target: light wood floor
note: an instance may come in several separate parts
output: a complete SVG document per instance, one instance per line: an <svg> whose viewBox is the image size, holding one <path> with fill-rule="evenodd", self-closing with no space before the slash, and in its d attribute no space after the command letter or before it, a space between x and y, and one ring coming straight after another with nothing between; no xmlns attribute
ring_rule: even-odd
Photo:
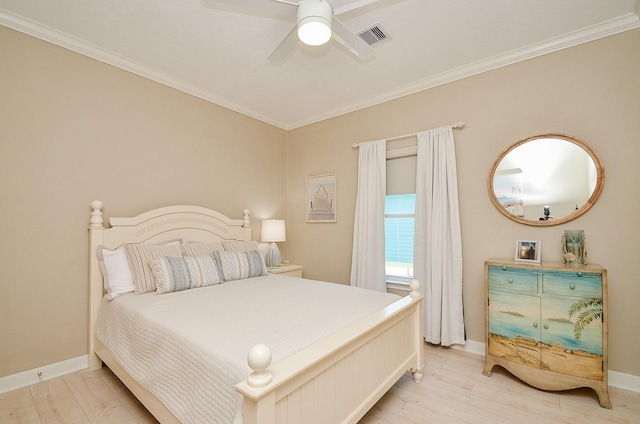
<svg viewBox="0 0 640 424"><path fill-rule="evenodd" d="M409 375L405 375L369 412L359 424L454 423L528 424L548 422L573 424L578 422L601 423L640 423L640 394L613 388L609 389L614 410L600 408L595 393L588 388L556 393L540 391L524 384L499 367L495 367L491 377L482 376L483 357L465 352L427 345L426 350L426 367L422 384L415 384ZM60 423L64 424L87 423L91 424L152 423L157 422L105 366L97 371L81 371L0 395L0 423Z"/></svg>

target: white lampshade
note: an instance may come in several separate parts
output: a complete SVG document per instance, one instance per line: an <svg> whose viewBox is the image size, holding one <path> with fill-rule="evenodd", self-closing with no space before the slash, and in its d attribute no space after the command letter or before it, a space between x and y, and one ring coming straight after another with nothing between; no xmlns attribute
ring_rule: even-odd
<svg viewBox="0 0 640 424"><path fill-rule="evenodd" d="M277 220L274 219L270 220L266 220L262 221L261 242L282 242L286 241L286 235L285 220Z"/></svg>
<svg viewBox="0 0 640 424"><path fill-rule="evenodd" d="M304 43L311 46L318 46L324 44L330 40L332 33L331 27L332 23L333 11L331 5L325 0L305 0L300 3L297 10L298 34L299 39Z"/></svg>
<svg viewBox="0 0 640 424"><path fill-rule="evenodd" d="M279 267L282 263L281 259L281 255L276 243L286 241L286 237L285 220L264 220L262 223L261 240L264 242L271 242L265 260L267 266L271 268Z"/></svg>

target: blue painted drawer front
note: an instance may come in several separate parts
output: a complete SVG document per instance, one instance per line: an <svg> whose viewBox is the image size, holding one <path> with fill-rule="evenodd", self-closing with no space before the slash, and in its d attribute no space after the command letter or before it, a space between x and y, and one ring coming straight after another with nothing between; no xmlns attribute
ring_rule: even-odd
<svg viewBox="0 0 640 424"><path fill-rule="evenodd" d="M530 270L524 269L496 266L489 266L488 275L488 282L489 288L500 288L534 293L538 293L538 274Z"/></svg>
<svg viewBox="0 0 640 424"><path fill-rule="evenodd" d="M549 273L545 272L542 276L542 290L544 294L581 297L597 297L602 296L602 275L595 273L580 273L576 272L554 273Z"/></svg>

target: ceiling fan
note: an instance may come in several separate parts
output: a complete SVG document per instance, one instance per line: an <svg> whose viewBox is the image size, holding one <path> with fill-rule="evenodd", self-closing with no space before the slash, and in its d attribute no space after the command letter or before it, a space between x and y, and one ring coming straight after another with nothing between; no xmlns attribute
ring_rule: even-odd
<svg viewBox="0 0 640 424"><path fill-rule="evenodd" d="M373 49L335 16L373 3L379 0L256 0L252 1L232 0L207 0L215 3L227 5L231 8L238 7L253 9L258 12L294 14L292 5L296 7L296 24L280 43L269 57L267 61L277 64L282 63L296 47L299 41L311 46L317 46L325 44L332 38L362 60L367 60L373 57L374 53Z"/></svg>

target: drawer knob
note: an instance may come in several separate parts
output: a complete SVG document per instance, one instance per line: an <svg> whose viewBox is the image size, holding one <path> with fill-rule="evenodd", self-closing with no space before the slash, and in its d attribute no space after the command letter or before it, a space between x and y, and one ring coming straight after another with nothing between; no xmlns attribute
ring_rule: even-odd
<svg viewBox="0 0 640 424"><path fill-rule="evenodd" d="M506 266L502 266L502 270L504 271L508 269L507 268Z"/></svg>
<svg viewBox="0 0 640 424"><path fill-rule="evenodd" d="M548 324L544 324L543 327L544 329L548 329L549 327L549 325Z"/></svg>
<svg viewBox="0 0 640 424"><path fill-rule="evenodd" d="M538 328L539 325L538 322L534 322L533 325L534 328Z"/></svg>
<svg viewBox="0 0 640 424"><path fill-rule="evenodd" d="M570 286L569 286L571 290L574 290L576 288L575 284L570 284Z"/></svg>
<svg viewBox="0 0 640 424"><path fill-rule="evenodd" d="M513 279L511 278L509 278L508 281L508 283L513 283Z"/></svg>
<svg viewBox="0 0 640 424"><path fill-rule="evenodd" d="M578 271L580 272L577 272L577 276L580 277L582 277L583 273L582 275L582 272Z"/></svg>

